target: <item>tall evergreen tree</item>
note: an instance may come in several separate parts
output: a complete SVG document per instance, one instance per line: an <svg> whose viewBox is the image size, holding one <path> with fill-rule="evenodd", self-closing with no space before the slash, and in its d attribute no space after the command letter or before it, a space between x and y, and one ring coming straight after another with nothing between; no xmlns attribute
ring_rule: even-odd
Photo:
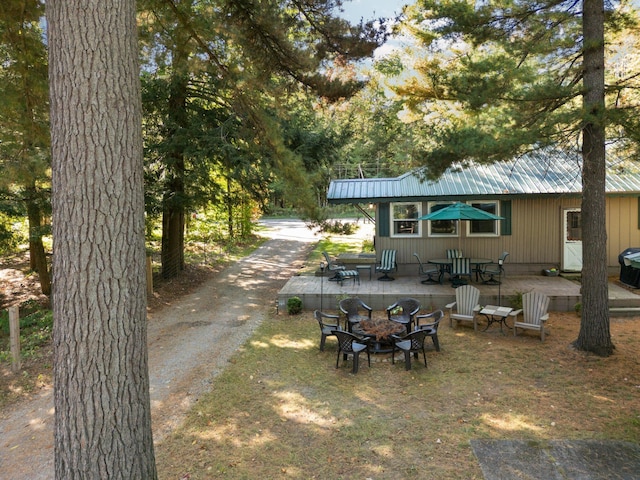
<svg viewBox="0 0 640 480"><path fill-rule="evenodd" d="M48 232L44 219L50 213L49 141L47 57L43 31L40 24L44 11L44 3L39 0L6 0L0 7L0 166L3 172L0 178L0 192L18 208L22 208L27 213L29 236L30 268L38 274L42 292L48 296L52 290L43 238Z"/></svg>
<svg viewBox="0 0 640 480"><path fill-rule="evenodd" d="M216 0L177 2L170 0L147 0L141 3L142 35L146 45L148 77L154 84L165 83L168 88L152 90L165 93L166 108L161 122L165 133L157 136L156 152L162 163L164 186L162 207L163 217L163 274L167 277L175 276L183 266L184 220L185 210L194 199L192 189L195 184L189 176L203 160L228 167L234 160L224 142L217 145L210 143L208 152L197 151L192 141L194 131L202 130L203 121L211 122L205 130L214 131L229 119L239 127L235 132L236 146L242 143L255 157L255 166L262 163L263 172L271 170L288 182L291 197L303 200L308 196L303 166L299 157L286 146L278 119L287 113L281 108L286 94L304 88L333 99L350 95L362 85L356 81L346 82L322 72L336 60L345 62L369 55L384 36L370 25L353 26L336 16L335 8L341 4L340 0L294 0L290 1ZM203 115L209 109L217 111L219 116Z"/></svg>
<svg viewBox="0 0 640 480"><path fill-rule="evenodd" d="M613 347L609 331L606 269L606 239L604 218L605 130L614 126L610 123L615 117L618 126L623 125L623 135L633 135L633 109L617 112L615 116L605 108L604 57L604 27L617 28L631 19L619 4L609 6L605 13L603 0L544 0L535 2L504 0L485 2L418 0L414 8L408 11L409 27L426 48L417 67L421 75L398 90L412 109L430 120L423 127L420 156L431 176L438 176L455 161L463 164L470 160L487 163L515 157L524 152L553 144L564 147L581 142L583 163L583 302L581 330L575 347L602 355L611 355ZM626 86L623 81L616 85L617 94Z"/></svg>

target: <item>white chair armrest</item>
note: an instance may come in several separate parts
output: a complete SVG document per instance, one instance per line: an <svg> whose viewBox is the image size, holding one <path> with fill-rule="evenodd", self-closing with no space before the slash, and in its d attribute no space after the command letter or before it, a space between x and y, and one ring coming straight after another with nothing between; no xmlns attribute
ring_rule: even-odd
<svg viewBox="0 0 640 480"><path fill-rule="evenodd" d="M546 314L539 319L543 322L546 322L549 318L549 314L548 313Z"/></svg>
<svg viewBox="0 0 640 480"><path fill-rule="evenodd" d="M476 305L473 310L474 313L478 313L482 309L480 305Z"/></svg>
<svg viewBox="0 0 640 480"><path fill-rule="evenodd" d="M451 309L456 305L456 302L451 303L444 306L446 307L444 308Z"/></svg>
<svg viewBox="0 0 640 480"><path fill-rule="evenodd" d="M520 309L519 310L515 310L511 312L510 311L510 316L516 317L524 310Z"/></svg>

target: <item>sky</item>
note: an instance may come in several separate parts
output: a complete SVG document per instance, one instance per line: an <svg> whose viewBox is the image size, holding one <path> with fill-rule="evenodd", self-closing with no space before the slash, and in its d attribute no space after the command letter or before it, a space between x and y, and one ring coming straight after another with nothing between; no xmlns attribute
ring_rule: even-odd
<svg viewBox="0 0 640 480"><path fill-rule="evenodd" d="M400 14L404 5L413 3L413 0L344 0L343 8L344 12L340 15L354 24L358 24L362 18L365 21L380 18L392 18ZM392 38L387 40L386 44L384 45L375 52L375 57L378 58L385 56L400 46L401 42L400 38Z"/></svg>
<svg viewBox="0 0 640 480"><path fill-rule="evenodd" d="M400 13L404 4L412 2L409 0L353 0L349 1L345 0L343 7L345 11L342 16L353 23L358 23L360 19L369 20L382 17L389 18L394 16Z"/></svg>

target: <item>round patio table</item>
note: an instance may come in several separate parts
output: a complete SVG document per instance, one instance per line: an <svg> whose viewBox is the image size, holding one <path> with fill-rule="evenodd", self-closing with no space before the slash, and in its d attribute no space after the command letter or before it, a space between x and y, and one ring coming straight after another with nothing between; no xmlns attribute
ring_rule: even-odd
<svg viewBox="0 0 640 480"><path fill-rule="evenodd" d="M369 338L373 346L373 353L389 353L393 351L393 341L390 337L396 334L404 333L407 329L403 324L389 320L386 318L376 318L374 319L367 319L353 325L353 333Z"/></svg>
<svg viewBox="0 0 640 480"><path fill-rule="evenodd" d="M452 259L448 258L440 258L436 259L431 259L427 262L438 266L439 272L439 283L443 284L444 274L448 265L449 267L452 263ZM477 276L477 272L481 265L492 263L493 261L492 259L484 258L470 258L470 263L472 270L476 272L476 278Z"/></svg>

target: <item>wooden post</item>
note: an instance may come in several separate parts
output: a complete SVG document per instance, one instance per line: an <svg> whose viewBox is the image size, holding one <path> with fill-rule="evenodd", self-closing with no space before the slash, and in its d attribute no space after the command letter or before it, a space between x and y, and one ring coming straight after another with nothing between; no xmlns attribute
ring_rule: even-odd
<svg viewBox="0 0 640 480"><path fill-rule="evenodd" d="M21 369L20 346L20 337L19 314L19 308L16 306L9 308L10 343L12 358L12 370L15 374Z"/></svg>
<svg viewBox="0 0 640 480"><path fill-rule="evenodd" d="M152 261L152 257L147 255L146 260L146 265L147 295L153 295L153 280Z"/></svg>

